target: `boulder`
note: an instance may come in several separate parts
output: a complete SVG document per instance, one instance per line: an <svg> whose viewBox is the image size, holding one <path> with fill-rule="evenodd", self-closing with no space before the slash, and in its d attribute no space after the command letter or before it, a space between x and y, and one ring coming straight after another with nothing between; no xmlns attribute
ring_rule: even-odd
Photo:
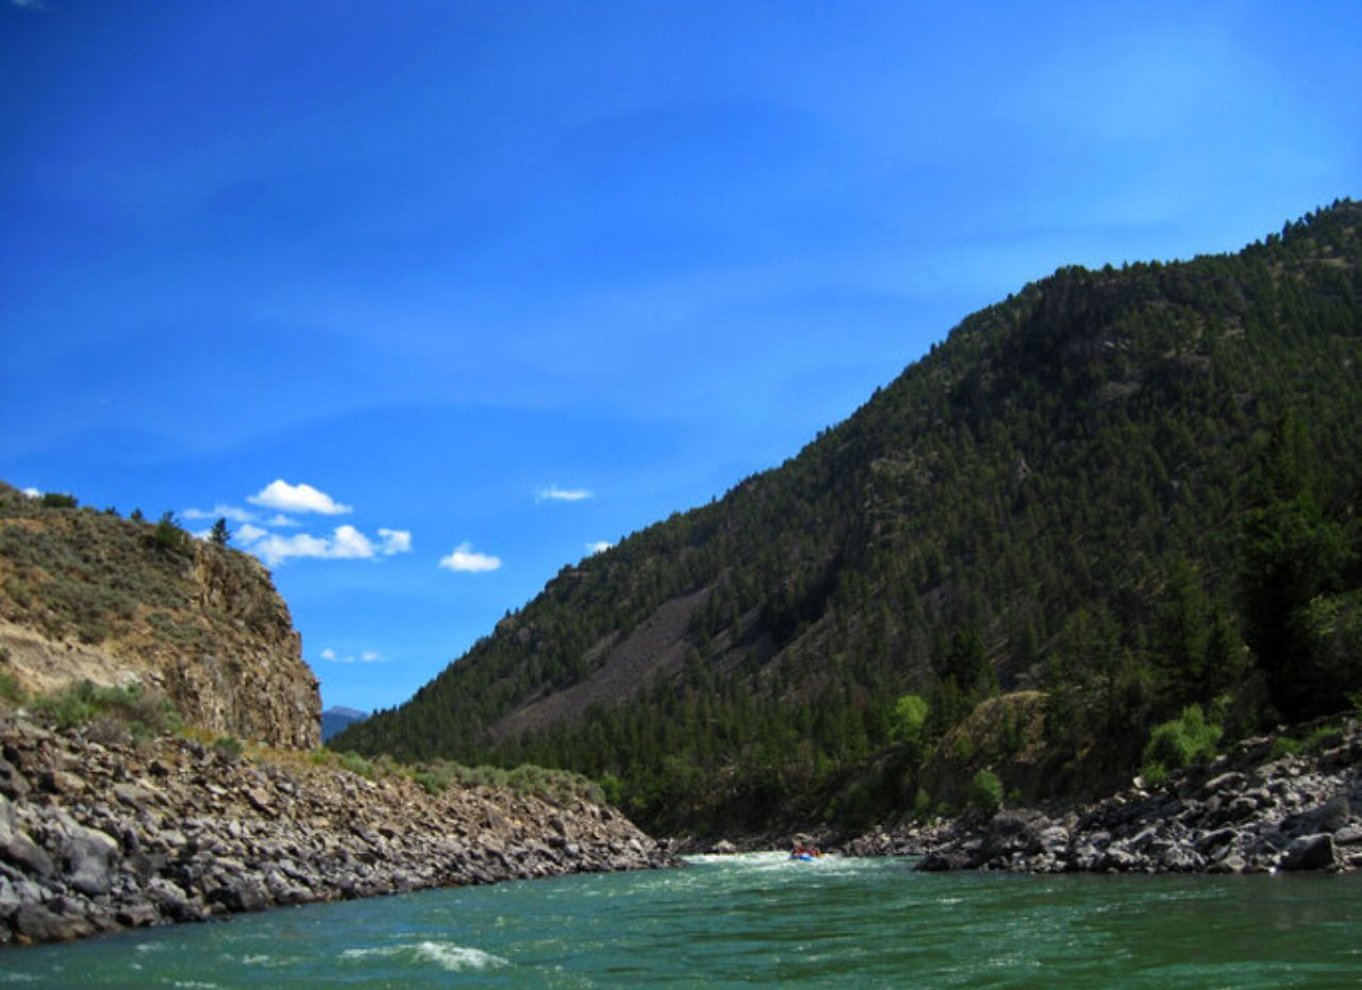
<svg viewBox="0 0 1362 990"><path fill-rule="evenodd" d="M45 881L56 874L56 866L51 856L24 832L16 828L7 828L0 825L0 860L12 864L29 875Z"/></svg>
<svg viewBox="0 0 1362 990"><path fill-rule="evenodd" d="M1348 825L1335 831L1333 837L1336 846L1350 846L1362 844L1362 825Z"/></svg>
<svg viewBox="0 0 1362 990"><path fill-rule="evenodd" d="M1288 847L1282 857L1280 864L1281 869L1289 871L1301 871L1325 869L1334 865L1335 851L1332 835L1325 833L1296 838Z"/></svg>
<svg viewBox="0 0 1362 990"><path fill-rule="evenodd" d="M30 784L18 768L4 758L0 756L0 797L6 795L17 798L25 797L30 791Z"/></svg>
<svg viewBox="0 0 1362 990"><path fill-rule="evenodd" d="M1336 832L1348 824L1351 810L1347 795L1340 794L1327 801L1312 808L1290 815L1281 822L1281 830L1289 835L1297 836Z"/></svg>
<svg viewBox="0 0 1362 990"><path fill-rule="evenodd" d="M93 935L97 929L91 922L81 916L56 913L42 905L30 904L19 909L12 922L14 931L21 940L29 942L45 942L68 941Z"/></svg>
<svg viewBox="0 0 1362 990"><path fill-rule="evenodd" d="M117 841L102 831L79 825L70 828L62 847L63 859L66 865L67 882L72 889L88 896L96 896L108 893L113 883L112 866L119 849Z"/></svg>
<svg viewBox="0 0 1362 990"><path fill-rule="evenodd" d="M917 870L927 872L943 872L967 868L970 864L970 858L967 854L957 851L933 851L921 859L916 866Z"/></svg>

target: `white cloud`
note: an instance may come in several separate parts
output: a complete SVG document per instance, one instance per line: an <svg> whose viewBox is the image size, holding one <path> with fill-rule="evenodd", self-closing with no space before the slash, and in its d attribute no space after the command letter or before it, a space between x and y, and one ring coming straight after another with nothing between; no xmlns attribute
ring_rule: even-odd
<svg viewBox="0 0 1362 990"><path fill-rule="evenodd" d="M215 520L219 518L223 518L231 522L244 523L255 521L255 514L242 508L228 505L219 504L210 510L206 510L195 508L189 508L181 511L181 517L186 520Z"/></svg>
<svg viewBox="0 0 1362 990"><path fill-rule="evenodd" d="M585 544L586 549L590 555L595 555L606 551L612 548L613 544L608 541L597 541Z"/></svg>
<svg viewBox="0 0 1362 990"><path fill-rule="evenodd" d="M448 555L440 559L439 566L455 572L470 573L484 573L498 570L502 565L502 560L498 557L473 551L469 542L463 542Z"/></svg>
<svg viewBox="0 0 1362 990"><path fill-rule="evenodd" d="M329 495L304 482L294 486L281 479L276 479L254 496L248 496L247 501L253 504L285 512L316 513L328 515L346 514L352 511L352 507L335 502Z"/></svg>
<svg viewBox="0 0 1362 990"><path fill-rule="evenodd" d="M362 533L354 527L347 524L337 527L334 531L331 546L331 551L327 556L346 559L358 558L362 559L374 557L375 551L372 542Z"/></svg>
<svg viewBox="0 0 1362 990"><path fill-rule="evenodd" d="M377 651L369 650L362 651L357 656L353 654L341 655L335 650L329 647L321 650L319 655L320 659L333 663L346 664L383 662L384 658Z"/></svg>
<svg viewBox="0 0 1362 990"><path fill-rule="evenodd" d="M336 527L329 536L297 533L285 536L272 531L279 528L294 528L300 525L297 520L279 510L266 519L251 510L219 503L210 510L193 508L184 510L181 517L191 520L224 518L240 525L231 535L238 546L248 549L272 567L294 558L331 559L368 559L410 552L412 548L411 531L380 527L377 542L354 526L347 524ZM351 506L338 503L325 493L307 484L292 485L281 479L271 483L255 495L246 497L249 503L271 509L334 515L353 511ZM207 533L195 533L202 539Z"/></svg>
<svg viewBox="0 0 1362 990"><path fill-rule="evenodd" d="M268 565L273 567L291 558L325 558L331 556L331 544L328 540L305 534L298 534L285 538L276 534L268 533L251 547L251 551L259 556Z"/></svg>
<svg viewBox="0 0 1362 990"><path fill-rule="evenodd" d="M371 559L379 555L388 556L409 551L411 547L411 533L380 528L381 542L378 546L366 535L355 527L345 524L336 528L328 538L303 533L284 536L250 525L244 526L234 535L240 545L245 546L272 567L292 558L331 559Z"/></svg>
<svg viewBox="0 0 1362 990"><path fill-rule="evenodd" d="M12 5L24 9L41 12L47 12L49 9L43 0L12 0Z"/></svg>
<svg viewBox="0 0 1362 990"><path fill-rule="evenodd" d="M248 545L269 535L268 531L250 523L245 523L232 535L240 545Z"/></svg>
<svg viewBox="0 0 1362 990"><path fill-rule="evenodd" d="M22 493L29 499L37 499L42 496L42 492L36 488L30 487L22 489Z"/></svg>
<svg viewBox="0 0 1362 990"><path fill-rule="evenodd" d="M412 548L412 535L410 531L379 528L377 532L382 541L380 552L386 556L409 552Z"/></svg>
<svg viewBox="0 0 1362 990"><path fill-rule="evenodd" d="M594 494L589 490L582 488L571 489L559 487L556 483L539 488L536 494L536 502L551 501L576 502L593 498Z"/></svg>

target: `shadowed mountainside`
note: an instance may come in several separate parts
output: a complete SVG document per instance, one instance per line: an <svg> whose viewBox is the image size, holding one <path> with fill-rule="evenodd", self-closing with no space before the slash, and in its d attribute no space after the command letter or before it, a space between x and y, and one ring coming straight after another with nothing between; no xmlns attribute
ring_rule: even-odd
<svg viewBox="0 0 1362 990"><path fill-rule="evenodd" d="M1302 718L1342 709L1362 678L1352 644L1362 626L1355 509L1362 477L1362 250L1360 205L1342 200L1235 254L1098 270L1067 268L966 319L938 346L783 466L747 479L719 500L659 523L560 573L541 593L401 706L352 727L332 743L341 750L569 767L607 781L640 821L653 828L763 828L775 814L844 819L921 802L924 756L998 692L1035 691L1048 762L1030 769L1026 787L1042 793L1105 784L1137 764L1151 728L1191 704L1213 708L1232 735L1274 717ZM904 694L921 695L925 718L904 720ZM971 767L970 738L954 747L955 767Z"/></svg>

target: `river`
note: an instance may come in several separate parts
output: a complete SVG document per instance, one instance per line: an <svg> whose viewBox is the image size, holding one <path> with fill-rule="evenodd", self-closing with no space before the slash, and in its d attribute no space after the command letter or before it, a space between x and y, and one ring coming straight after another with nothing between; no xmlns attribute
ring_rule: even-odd
<svg viewBox="0 0 1362 990"><path fill-rule="evenodd" d="M676 871L580 876L279 910L212 924L146 930L76 944L0 951L0 986L155 988L499 988L707 987L938 988L1322 988L1362 987L1362 876L1036 876L980 873L922 874L904 860L827 858L813 863L792 862L777 853L698 858Z"/></svg>

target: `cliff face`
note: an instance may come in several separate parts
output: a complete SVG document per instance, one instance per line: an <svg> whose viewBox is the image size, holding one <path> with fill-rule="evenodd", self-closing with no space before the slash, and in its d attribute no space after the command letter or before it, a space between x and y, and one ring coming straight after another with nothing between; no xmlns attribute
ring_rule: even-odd
<svg viewBox="0 0 1362 990"><path fill-rule="evenodd" d="M207 730L279 746L309 748L320 743L320 698L316 679L301 657L301 641L266 569L249 555L195 540L168 522L153 524L122 519L113 514L31 499L0 483L0 669L29 691L49 693L85 679L104 687L137 684L167 696L187 722Z"/></svg>

